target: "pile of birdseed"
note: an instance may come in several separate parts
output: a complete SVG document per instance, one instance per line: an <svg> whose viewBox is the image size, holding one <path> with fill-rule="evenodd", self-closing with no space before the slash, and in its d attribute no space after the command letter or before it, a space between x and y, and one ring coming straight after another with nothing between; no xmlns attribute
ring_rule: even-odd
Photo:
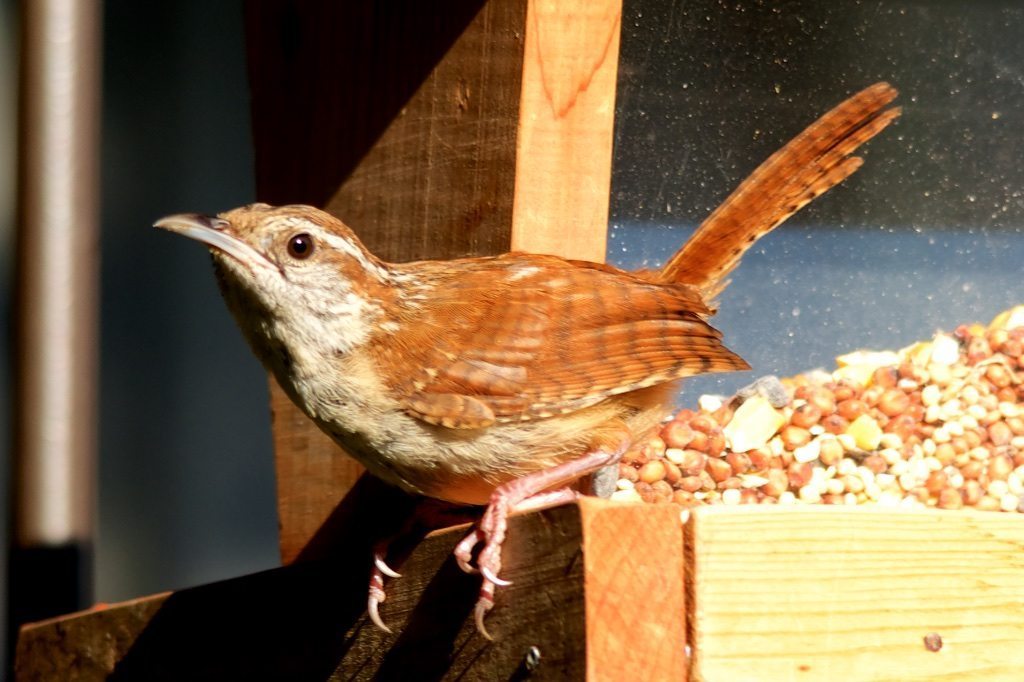
<svg viewBox="0 0 1024 682"><path fill-rule="evenodd" d="M895 352L857 352L838 358L835 372L814 371L787 379L759 381L746 398L701 397L698 410L683 409L654 436L623 457L613 499L673 502L688 506L704 504L872 504L907 507L970 508L1024 512L1024 305L1000 314L989 326L966 325Z"/></svg>

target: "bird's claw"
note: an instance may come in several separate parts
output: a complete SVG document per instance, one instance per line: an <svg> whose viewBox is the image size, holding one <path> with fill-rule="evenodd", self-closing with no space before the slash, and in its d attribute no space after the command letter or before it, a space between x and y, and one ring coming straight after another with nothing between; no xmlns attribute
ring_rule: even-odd
<svg viewBox="0 0 1024 682"><path fill-rule="evenodd" d="M493 638L487 630L484 622L486 614L490 611L493 606L493 601L488 597L481 595L474 609L474 619L477 631L489 641L493 641Z"/></svg>
<svg viewBox="0 0 1024 682"><path fill-rule="evenodd" d="M510 586L513 582L499 577L494 573L490 567L486 566L481 566L479 570L484 579L485 579L497 586L503 587Z"/></svg>
<svg viewBox="0 0 1024 682"><path fill-rule="evenodd" d="M386 600L385 594L382 588L371 588L367 604L368 616L375 626L387 634L392 634L392 630L384 623L379 613L379 604Z"/></svg>
<svg viewBox="0 0 1024 682"><path fill-rule="evenodd" d="M387 564L384 558L386 554L386 543L382 543L373 550L373 566L371 570L367 604L367 612L370 619L379 629L386 633L391 634L391 630L383 621L379 613L379 605L386 600L386 594L384 590L384 576L396 578L401 576Z"/></svg>
<svg viewBox="0 0 1024 682"><path fill-rule="evenodd" d="M393 578L400 578L401 574L397 572L388 565L383 558L383 554L379 552L374 552L374 564L377 570L384 575Z"/></svg>

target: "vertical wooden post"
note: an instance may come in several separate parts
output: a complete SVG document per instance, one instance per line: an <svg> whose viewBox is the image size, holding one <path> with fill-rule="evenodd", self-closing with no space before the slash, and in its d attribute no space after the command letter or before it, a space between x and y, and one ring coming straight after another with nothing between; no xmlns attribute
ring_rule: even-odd
<svg viewBox="0 0 1024 682"><path fill-rule="evenodd" d="M443 12L433 5L408 0L383 6L369 1L302 5L280 1L247 3L247 29L259 198L270 203L310 203L323 206L351 226L377 255L394 261L496 254L513 248L601 261L604 257L621 0L463 0L447 3ZM360 468L323 435L272 385L282 558L286 563L298 557L360 475Z"/></svg>
<svg viewBox="0 0 1024 682"><path fill-rule="evenodd" d="M582 0L575 2L529 2L521 93L511 249L600 262L605 260L612 152L615 97L621 18L621 0Z"/></svg>

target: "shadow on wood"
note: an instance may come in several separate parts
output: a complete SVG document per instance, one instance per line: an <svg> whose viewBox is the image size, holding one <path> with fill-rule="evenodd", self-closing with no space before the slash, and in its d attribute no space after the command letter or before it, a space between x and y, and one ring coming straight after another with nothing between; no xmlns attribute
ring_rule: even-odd
<svg viewBox="0 0 1024 682"><path fill-rule="evenodd" d="M200 679L269 679L310 680L339 679L513 679L527 651L534 645L542 652L541 679L583 679L586 662L581 514L575 505L512 518L504 574L515 583L501 591L488 623L497 640L492 644L475 632L471 616L480 578L463 574L450 553L465 531L461 527L425 538L400 568L405 577L388 582L389 598L380 611L396 635L381 633L364 616L370 552L361 523L348 523L323 554L331 558L311 559L266 572L28 626L22 632L17 651L17 680L51 679L77 669L85 679L143 680Z"/></svg>
<svg viewBox="0 0 1024 682"><path fill-rule="evenodd" d="M352 2L298 3L278 1L246 3L247 49L253 102L257 179L261 199L273 203L306 203L323 206L396 117L484 5L486 0L453 0L440 11L432 4L406 0L384 4L366 1Z"/></svg>

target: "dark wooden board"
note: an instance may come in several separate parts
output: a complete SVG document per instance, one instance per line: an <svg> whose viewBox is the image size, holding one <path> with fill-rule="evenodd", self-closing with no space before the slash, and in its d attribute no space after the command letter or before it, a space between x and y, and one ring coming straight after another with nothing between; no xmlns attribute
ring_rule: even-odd
<svg viewBox="0 0 1024 682"><path fill-rule="evenodd" d="M450 554L465 529L452 529L425 539L399 567L405 577L389 582L389 597L380 612L396 634L383 634L367 621L365 610L369 548L362 537L338 537L330 555L258 574L26 626L18 642L16 670L19 682L59 679L163 680L284 679L290 680L413 679L505 680L521 678L520 666L530 646L538 647L542 661L533 679L570 680L584 678L586 663L584 588L580 512L574 505L513 518L506 547L504 575L515 583L501 592L487 623L496 639L492 644L475 632L471 617L480 579L460 572Z"/></svg>
<svg viewBox="0 0 1024 682"><path fill-rule="evenodd" d="M351 226L374 253L390 261L501 253L508 250L515 171L515 153L526 8L525 0L455 0L439 5L412 0L297 3L280 0L245 4L258 197L269 203L307 203L327 208Z"/></svg>

